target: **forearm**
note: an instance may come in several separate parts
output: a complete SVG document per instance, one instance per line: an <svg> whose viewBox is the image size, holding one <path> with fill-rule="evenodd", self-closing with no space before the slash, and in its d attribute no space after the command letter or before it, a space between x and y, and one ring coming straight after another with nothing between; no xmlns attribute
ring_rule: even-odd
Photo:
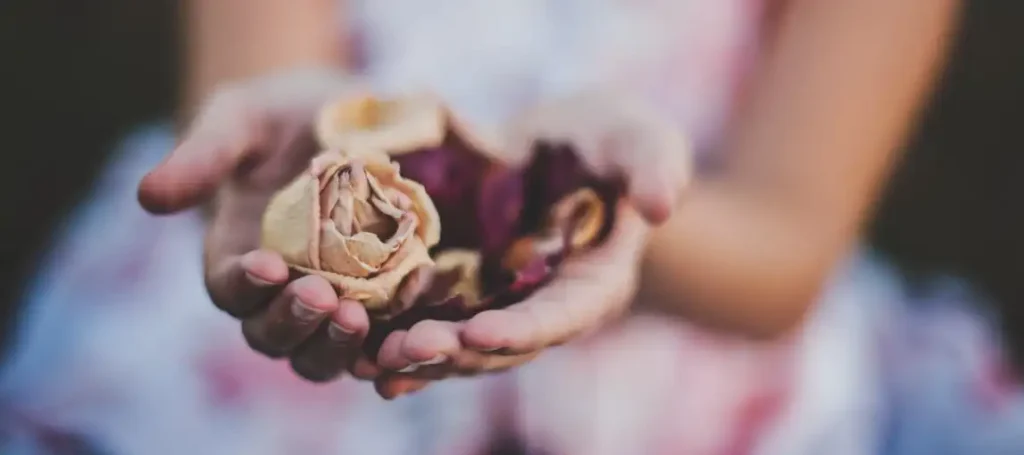
<svg viewBox="0 0 1024 455"><path fill-rule="evenodd" d="M749 197L726 181L699 180L675 215L652 236L643 266L641 293L643 301L653 304L659 309L709 327L756 337L771 337L784 332L798 322L819 291L833 264L850 246L854 236L847 232L826 232L808 215L781 207L772 207L755 198Z"/></svg>
<svg viewBox="0 0 1024 455"><path fill-rule="evenodd" d="M202 100L207 98L214 89L226 82L253 77L270 71L299 66L326 66L343 64L346 60L343 26L337 0L191 0L184 4L186 47L184 106L186 112L191 110Z"/></svg>
<svg viewBox="0 0 1024 455"><path fill-rule="evenodd" d="M795 325L816 297L833 266L852 245L935 76L959 5L955 0L917 0L894 2L888 0L840 1L792 0L782 17L777 34L765 53L751 96L737 117L725 149L723 172L700 180L668 225L655 235L647 262L647 288L665 308L709 324L756 335L772 335Z"/></svg>

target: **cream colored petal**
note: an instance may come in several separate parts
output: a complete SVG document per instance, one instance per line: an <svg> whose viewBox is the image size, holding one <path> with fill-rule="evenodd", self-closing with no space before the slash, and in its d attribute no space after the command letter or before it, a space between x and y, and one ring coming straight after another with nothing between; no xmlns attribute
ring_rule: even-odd
<svg viewBox="0 0 1024 455"><path fill-rule="evenodd" d="M328 272L356 277L367 277L376 272L377 268L360 261L356 252L350 251L350 239L343 236L339 233L332 222L326 221L320 225L322 238L320 254L321 262L321 269Z"/></svg>
<svg viewBox="0 0 1024 455"><path fill-rule="evenodd" d="M573 218L578 218L571 236L571 241L573 248L581 248L589 246L600 233L604 225L607 208L595 191L589 188L584 188L564 197L556 203L551 212L550 224L560 224Z"/></svg>
<svg viewBox="0 0 1024 455"><path fill-rule="evenodd" d="M479 272L481 261L481 255L477 251L457 249L452 249L438 254L435 259L435 267L442 272L458 271L459 280L452 289L450 295L462 294L466 304L472 306L479 302L480 287Z"/></svg>
<svg viewBox="0 0 1024 455"><path fill-rule="evenodd" d="M388 200L378 197L374 197L370 199L369 204L382 214L393 219L401 218L405 212L399 207Z"/></svg>
<svg viewBox="0 0 1024 455"><path fill-rule="evenodd" d="M353 259L357 261L364 266L372 269L372 272L377 272L379 269L398 248L398 245L383 242L374 234L367 232L361 232L345 239L346 248Z"/></svg>
<svg viewBox="0 0 1024 455"><path fill-rule="evenodd" d="M411 200L411 210L417 217L419 221L417 233L428 248L436 245L440 238L441 228L440 218L435 205L423 186L416 182L400 177L396 166L391 164L368 160L366 164L367 171L374 176L381 187L394 189L406 195Z"/></svg>
<svg viewBox="0 0 1024 455"><path fill-rule="evenodd" d="M337 176L332 176L330 177L325 177L332 180L321 186L319 203L319 207L321 219L333 217L334 208L338 205L340 196L339 184Z"/></svg>
<svg viewBox="0 0 1024 455"><path fill-rule="evenodd" d="M412 202L410 198L403 193L392 188L389 188L384 191L386 196L384 199L390 202L392 206L402 211L407 211L412 209Z"/></svg>
<svg viewBox="0 0 1024 455"><path fill-rule="evenodd" d="M261 247L279 253L287 263L297 266L319 268L319 263L319 186L318 181L308 174L304 174L273 196L264 213L261 228Z"/></svg>
<svg viewBox="0 0 1024 455"><path fill-rule="evenodd" d="M443 141L446 130L445 114L442 104L436 97L429 95L406 96L387 100L363 95L347 97L327 105L320 113L316 127L318 139L323 147L345 151L355 157L355 151L368 150L378 150L392 155L425 147L436 146Z"/></svg>
<svg viewBox="0 0 1024 455"><path fill-rule="evenodd" d="M412 237L405 247L409 251L405 258L392 269L383 271L378 275L370 279L358 277L344 276L338 274L299 267L295 268L301 272L320 275L333 284L339 292L340 297L360 301L370 312L382 312L388 308L388 304L395 294L402 281L411 271L420 266L434 264L430 258L426 248L418 238Z"/></svg>
<svg viewBox="0 0 1024 455"><path fill-rule="evenodd" d="M357 203L351 190L350 186L345 184L345 178L338 179L338 197L335 205L331 208L330 216L340 234L344 236L351 235L357 231L355 216L355 208Z"/></svg>
<svg viewBox="0 0 1024 455"><path fill-rule="evenodd" d="M415 217L408 213L401 221L394 236L386 242L389 248L395 250L393 254L380 266L380 271L384 271L394 269L400 262L405 260L409 252L408 246L415 237L413 235L415 231L416 223ZM418 243L423 243L419 240Z"/></svg>
<svg viewBox="0 0 1024 455"><path fill-rule="evenodd" d="M418 219L412 214L405 214L397 221L398 225L392 237L385 242L396 247L405 242L410 238L414 236L418 223Z"/></svg>
<svg viewBox="0 0 1024 455"><path fill-rule="evenodd" d="M350 162L350 167L347 173L350 177L350 183L353 194L357 199L365 199L369 198L371 190L368 180L369 177L366 172L363 160L359 159L355 159Z"/></svg>
<svg viewBox="0 0 1024 455"><path fill-rule="evenodd" d="M371 195L380 198L385 198L385 191L380 184L377 177L372 172L365 172L366 194L366 198L369 199ZM398 176L397 165L388 162L390 169L386 172L390 175ZM379 164L371 161L371 166L384 166L383 161ZM364 171L366 171L365 166L363 167Z"/></svg>
<svg viewBox="0 0 1024 455"><path fill-rule="evenodd" d="M326 174L328 170L335 170L346 163L347 159L337 151L325 151L311 159L309 171L315 177L320 177Z"/></svg>

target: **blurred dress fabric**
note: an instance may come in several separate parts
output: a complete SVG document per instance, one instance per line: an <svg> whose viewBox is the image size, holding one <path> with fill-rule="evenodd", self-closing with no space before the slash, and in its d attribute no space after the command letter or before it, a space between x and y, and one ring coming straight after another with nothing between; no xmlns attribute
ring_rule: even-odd
<svg viewBox="0 0 1024 455"><path fill-rule="evenodd" d="M771 347L718 337L674 320L639 313L592 337L550 351L523 368L495 376L444 381L390 403L375 396L371 385L348 379L325 385L308 384L292 374L286 362L269 360L249 350L235 321L213 307L203 288L201 257L203 222L197 211L156 218L143 212L135 200L135 185L173 146L172 132L166 124L142 128L124 141L87 202L70 217L29 292L13 353L0 371L0 450L14 454L442 454L530 453L558 455L706 454L712 455L889 454L913 455L1006 453L1022 440L1020 395L1010 380L984 318L968 310L974 296L950 279L911 290L879 259L859 253L842 265L803 331ZM494 124L535 100L590 86L635 91L656 102L693 134L701 151L712 149L753 53L764 5L752 0L568 0L551 2L539 0L377 0L358 3L352 15L369 57L364 70L382 91L433 88L475 123Z"/></svg>

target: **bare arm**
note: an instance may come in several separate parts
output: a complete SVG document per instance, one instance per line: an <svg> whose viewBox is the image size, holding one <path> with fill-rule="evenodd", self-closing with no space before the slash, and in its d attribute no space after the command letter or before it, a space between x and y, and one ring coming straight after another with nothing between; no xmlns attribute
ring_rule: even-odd
<svg viewBox="0 0 1024 455"><path fill-rule="evenodd" d="M759 69L751 97L737 118L725 151L727 160L721 172L701 178L668 224L656 233L646 261L644 290L668 310L711 325L756 336L780 334L797 323L815 298L834 265L851 247L939 68L959 5L956 0L867 0L847 1L793 0L788 2Z"/></svg>
<svg viewBox="0 0 1024 455"><path fill-rule="evenodd" d="M346 61L343 24L336 0L191 0L185 3L186 44L185 107L189 111L221 84L295 66L317 66L340 65Z"/></svg>

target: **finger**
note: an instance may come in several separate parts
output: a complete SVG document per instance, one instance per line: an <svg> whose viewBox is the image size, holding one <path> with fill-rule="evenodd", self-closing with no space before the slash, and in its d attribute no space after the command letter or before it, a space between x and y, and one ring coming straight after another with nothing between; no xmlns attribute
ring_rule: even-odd
<svg viewBox="0 0 1024 455"><path fill-rule="evenodd" d="M618 150L606 149L602 153L615 155L614 161L629 181L629 195L632 202L647 221L657 224L667 221L678 203L681 191L689 184L691 170L689 145L682 134L676 129L659 121L652 120L621 132L622 137L616 139Z"/></svg>
<svg viewBox="0 0 1024 455"><path fill-rule="evenodd" d="M623 311L631 300L636 278L636 264L642 251L647 224L626 205L622 203L616 228L604 246L569 260L551 283L539 290L526 300L505 309L485 311L465 322L461 335L461 341L467 348L485 352L497 352L503 354L518 354L527 353L562 343L600 325Z"/></svg>
<svg viewBox="0 0 1024 455"><path fill-rule="evenodd" d="M407 365L400 371L407 372L425 366L442 364L459 351L462 347L459 340L460 324L453 322L426 320L417 323L410 329L405 337L399 350L386 352L390 355L395 354L401 358L381 360L394 365Z"/></svg>
<svg viewBox="0 0 1024 455"><path fill-rule="evenodd" d="M167 159L143 178L138 188L138 199L143 207L153 213L170 213L191 207L208 199L222 182L232 174L241 162L258 150L264 134L262 110L249 108L242 91L234 91L217 96L196 120L183 140L170 154Z"/></svg>
<svg viewBox="0 0 1024 455"><path fill-rule="evenodd" d="M640 213L648 222L659 224L667 220L678 201L682 189L688 186L692 172L692 149L686 138L678 128L665 118L659 116L652 110L638 107L624 109L621 113L625 118L620 126L611 129L611 139L597 152L604 155L602 161L610 164L627 179L630 198Z"/></svg>
<svg viewBox="0 0 1024 455"><path fill-rule="evenodd" d="M372 361L361 351L356 358L353 359L349 368L349 372L354 378L365 380L374 380L386 372L376 363Z"/></svg>
<svg viewBox="0 0 1024 455"><path fill-rule="evenodd" d="M331 314L328 323L323 325L304 343L297 348L291 359L291 365L294 371L304 378L316 382L324 382L337 378L361 351L362 343L369 329L369 319L365 309L358 301L342 300L337 310Z"/></svg>
<svg viewBox="0 0 1024 455"><path fill-rule="evenodd" d="M217 307L236 317L248 316L262 309L269 301L271 297L277 294L287 282L289 275L287 264L278 254L264 250L257 250L238 256L230 256L220 261L219 265L208 269L206 282L211 298Z"/></svg>
<svg viewBox="0 0 1024 455"><path fill-rule="evenodd" d="M401 354L401 349L408 332L403 330L399 330L391 333L386 337L379 350L377 356L377 363L381 368L393 371L403 370L411 365L407 362Z"/></svg>
<svg viewBox="0 0 1024 455"><path fill-rule="evenodd" d="M396 380L404 380L409 378L423 380L435 381L453 377L471 377L486 374L498 373L525 364L538 356L539 352L517 355L503 355L487 354L463 349L452 355L450 360L442 364L422 366L414 371L406 372L390 372L375 379L379 386L389 387L386 382Z"/></svg>
<svg viewBox="0 0 1024 455"><path fill-rule="evenodd" d="M375 381L375 388L378 394L383 398L387 400L392 400L401 396L419 391L429 385L433 381L426 379L421 379L402 374L396 374L380 378Z"/></svg>
<svg viewBox="0 0 1024 455"><path fill-rule="evenodd" d="M296 280L290 284L277 296L273 299L266 310L243 321L242 325L243 333L252 348L271 357L282 357L306 340L330 314L338 309L338 299L331 285L320 276L310 275Z"/></svg>

